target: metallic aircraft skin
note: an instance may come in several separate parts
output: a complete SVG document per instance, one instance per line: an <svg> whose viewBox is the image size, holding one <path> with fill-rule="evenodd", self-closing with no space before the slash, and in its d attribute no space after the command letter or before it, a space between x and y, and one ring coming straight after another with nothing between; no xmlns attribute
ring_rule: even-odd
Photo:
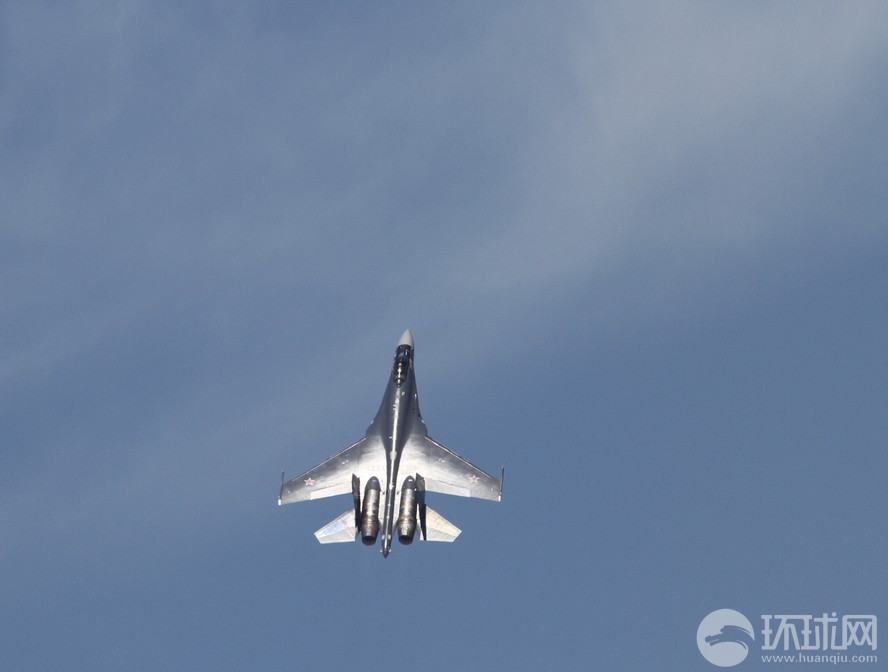
<svg viewBox="0 0 888 672"><path fill-rule="evenodd" d="M362 439L296 478L281 484L279 505L337 495L352 493L355 506L315 533L321 543L353 541L360 535L366 545L375 544L377 529L381 540L381 552L385 558L390 553L396 524L396 502L400 500L400 515L397 519L399 541L405 544L411 543L416 529L423 540L452 541L461 533L458 529L425 504L425 491L500 501L502 493L502 478L496 479L429 437L419 409L413 364L414 344L412 335L408 329L399 340L391 373L380 408ZM374 509L380 502L383 510L377 513ZM406 475L399 483L399 474Z"/></svg>

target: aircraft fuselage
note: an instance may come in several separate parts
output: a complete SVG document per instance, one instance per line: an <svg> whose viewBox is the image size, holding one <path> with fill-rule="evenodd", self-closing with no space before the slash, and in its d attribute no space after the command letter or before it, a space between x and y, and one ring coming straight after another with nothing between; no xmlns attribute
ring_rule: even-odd
<svg viewBox="0 0 888 672"><path fill-rule="evenodd" d="M285 482L283 476L278 498L280 505L351 493L354 506L314 533L322 544L361 540L367 546L374 546L382 532L381 552L386 558L390 552L394 535L402 544L410 545L417 534L422 541L453 542L461 531L426 503L426 492L499 501L502 495L502 475L497 479L430 437L420 413L413 366L414 346L412 335L407 329L399 341L387 386L379 409L363 438L297 477Z"/></svg>
<svg viewBox="0 0 888 672"><path fill-rule="evenodd" d="M410 437L415 435L426 436L427 431L419 413L415 376L413 369L413 342L402 342L398 347L390 378L379 411L367 431L367 436L377 436L385 447L386 459L386 477L381 531L383 556L387 556L391 549L395 517L396 498L400 491L398 484L398 474L401 458L406 444Z"/></svg>

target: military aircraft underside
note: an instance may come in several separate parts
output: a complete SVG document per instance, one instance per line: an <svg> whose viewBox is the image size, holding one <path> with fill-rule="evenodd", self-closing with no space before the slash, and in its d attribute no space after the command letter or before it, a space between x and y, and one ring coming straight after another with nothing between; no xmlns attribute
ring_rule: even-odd
<svg viewBox="0 0 888 672"><path fill-rule="evenodd" d="M359 537L366 546L375 545L381 531L381 553L387 558L392 546L392 536L396 531L400 544L410 544L418 532L421 540L453 542L461 531L426 504L425 494L431 492L500 501L502 493L502 476L496 479L428 436L427 428L420 413L413 364L414 341L408 329L398 343L392 370L379 411L362 439L296 478L281 483L279 505L351 493L354 506L314 533L320 543L353 542Z"/></svg>

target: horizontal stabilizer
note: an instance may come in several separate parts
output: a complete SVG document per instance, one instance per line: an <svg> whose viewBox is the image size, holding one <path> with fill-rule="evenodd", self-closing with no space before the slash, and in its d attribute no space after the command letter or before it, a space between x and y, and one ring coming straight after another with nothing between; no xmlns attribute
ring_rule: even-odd
<svg viewBox="0 0 888 672"><path fill-rule="evenodd" d="M428 541L452 542L460 535L461 530L444 518L430 507L426 506L419 525L421 540Z"/></svg>
<svg viewBox="0 0 888 672"><path fill-rule="evenodd" d="M357 534L357 529L355 525L355 510L351 508L344 513L314 533L319 542L323 544L332 543L350 542L355 541Z"/></svg>

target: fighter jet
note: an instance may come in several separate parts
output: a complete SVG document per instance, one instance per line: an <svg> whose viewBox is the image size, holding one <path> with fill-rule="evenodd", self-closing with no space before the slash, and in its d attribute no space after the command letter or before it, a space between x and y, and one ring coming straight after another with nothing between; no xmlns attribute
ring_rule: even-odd
<svg viewBox="0 0 888 672"><path fill-rule="evenodd" d="M414 368L414 339L407 329L399 340L391 373L379 411L362 439L294 479L281 483L278 505L347 494L352 494L354 506L314 533L320 544L355 541L359 535L366 546L375 545L381 528L381 552L385 558L390 554L395 527L400 544L411 544L417 531L422 540L453 542L461 531L426 504L425 498L427 491L500 502L502 494L503 470L500 479L496 479L430 437L419 410ZM395 516L395 503L399 503L397 520Z"/></svg>

